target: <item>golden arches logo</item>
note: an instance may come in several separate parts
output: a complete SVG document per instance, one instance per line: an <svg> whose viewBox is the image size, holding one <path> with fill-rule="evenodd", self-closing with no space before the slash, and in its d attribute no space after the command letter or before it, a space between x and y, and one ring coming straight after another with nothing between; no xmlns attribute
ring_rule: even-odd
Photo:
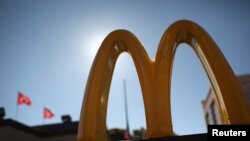
<svg viewBox="0 0 250 141"><path fill-rule="evenodd" d="M172 67L175 51L179 44L186 43L192 47L202 64L206 72L216 94L223 117L223 124L243 124L250 123L250 114L248 105L237 79L234 74L227 61L211 37L198 25L190 21L182 20L174 23L164 33L160 42L156 56L154 61L150 60L144 48L137 38L131 33L125 30L120 30L114 31L107 36L103 42L96 56L91 69L85 91L81 114L78 132L78 141L99 141L107 139L106 130L106 117L109 92L113 71L118 57L122 52L128 52L131 56L134 62L138 74L143 96L146 118L147 132L148 138L173 135L170 101L171 75Z"/></svg>

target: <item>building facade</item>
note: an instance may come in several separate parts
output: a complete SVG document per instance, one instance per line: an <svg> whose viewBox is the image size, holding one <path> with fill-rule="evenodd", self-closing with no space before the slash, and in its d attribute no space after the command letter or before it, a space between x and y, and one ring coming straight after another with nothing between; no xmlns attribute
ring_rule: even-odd
<svg viewBox="0 0 250 141"><path fill-rule="evenodd" d="M221 115L217 99L212 88L210 88L206 97L205 100L202 101L202 103L204 114L205 119L207 124L212 125L217 125L222 124ZM247 100L248 100L249 106L250 108L250 74L246 74L248 75L241 75L237 77L240 83L245 95Z"/></svg>

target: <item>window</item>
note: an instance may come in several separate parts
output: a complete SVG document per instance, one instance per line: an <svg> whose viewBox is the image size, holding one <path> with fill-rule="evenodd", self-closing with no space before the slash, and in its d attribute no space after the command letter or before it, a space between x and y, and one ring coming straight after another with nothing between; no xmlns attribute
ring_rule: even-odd
<svg viewBox="0 0 250 141"><path fill-rule="evenodd" d="M217 124L216 112L216 108L215 103L213 100L210 106L211 110L212 117L213 123L213 124Z"/></svg>

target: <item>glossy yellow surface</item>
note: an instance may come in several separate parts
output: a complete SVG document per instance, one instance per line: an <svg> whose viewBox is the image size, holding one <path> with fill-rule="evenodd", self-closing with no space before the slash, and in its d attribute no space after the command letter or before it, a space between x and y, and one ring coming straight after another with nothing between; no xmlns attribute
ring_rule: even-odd
<svg viewBox="0 0 250 141"><path fill-rule="evenodd" d="M139 41L131 32L124 30L119 30L111 32L104 40L96 56L91 69L85 91L81 114L78 133L78 141L102 141L107 140L106 127L106 117L109 92L113 71L118 57L122 52L128 52L131 56L134 62L138 74L143 96L145 110L146 116L147 134L149 138L153 137L168 136L173 135L170 101L171 78L172 68L175 51L179 44L186 43L193 49L201 62L206 72L218 99L221 110L223 114L223 124L243 124L250 123L250 111L243 93L236 77L225 58L211 37L198 25L190 21L182 20L174 23L167 29L163 35L156 55L155 60L150 60L145 50Z"/></svg>

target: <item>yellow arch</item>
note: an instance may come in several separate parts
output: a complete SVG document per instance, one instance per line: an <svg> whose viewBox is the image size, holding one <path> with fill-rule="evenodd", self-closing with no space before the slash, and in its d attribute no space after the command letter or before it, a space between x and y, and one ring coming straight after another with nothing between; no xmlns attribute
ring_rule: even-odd
<svg viewBox="0 0 250 141"><path fill-rule="evenodd" d="M106 128L106 116L109 90L113 72L118 56L123 52L128 52L131 56L134 62L139 78L143 95L144 104L146 116L148 138L152 137L169 136L173 135L170 102L171 75L173 60L176 48L180 43L186 43L192 47L200 60L209 78L217 96L223 116L223 123L228 124L239 124L250 123L250 118L249 107L238 82L233 72L225 58L211 37L199 26L191 21L182 20L174 23L166 30L160 42L156 56L155 61L151 61L142 45L134 35L128 31L124 30L118 30L111 33L104 40L96 56L91 69L85 91L80 120L78 132L78 141L99 141L107 139Z"/></svg>

